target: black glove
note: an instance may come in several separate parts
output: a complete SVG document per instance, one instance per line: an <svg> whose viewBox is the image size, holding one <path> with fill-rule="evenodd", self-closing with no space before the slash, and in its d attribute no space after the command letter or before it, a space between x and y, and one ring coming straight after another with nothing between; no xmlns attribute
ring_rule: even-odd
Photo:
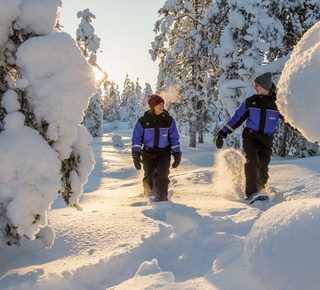
<svg viewBox="0 0 320 290"><path fill-rule="evenodd" d="M132 154L133 162L136 169L139 170L141 169L141 161L142 163L141 156L141 152L133 151Z"/></svg>
<svg viewBox="0 0 320 290"><path fill-rule="evenodd" d="M223 137L222 135L218 133L216 137L216 146L219 150L220 149L223 147Z"/></svg>
<svg viewBox="0 0 320 290"><path fill-rule="evenodd" d="M177 168L179 165L181 161L181 157L182 153L180 152L175 152L174 154L173 152L174 161L172 165L173 168Z"/></svg>

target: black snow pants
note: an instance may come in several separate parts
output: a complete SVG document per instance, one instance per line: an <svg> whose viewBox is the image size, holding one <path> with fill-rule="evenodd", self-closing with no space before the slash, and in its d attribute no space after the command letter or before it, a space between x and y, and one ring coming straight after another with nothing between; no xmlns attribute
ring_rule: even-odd
<svg viewBox="0 0 320 290"><path fill-rule="evenodd" d="M242 140L244 155L245 153L246 162L244 166L245 171L246 183L245 193L248 198L260 190L264 188L266 184L269 177L268 172L268 168L271 158L272 153L272 149L273 136L270 136L255 132L247 128L245 128L242 134Z"/></svg>
<svg viewBox="0 0 320 290"><path fill-rule="evenodd" d="M164 149L160 149L144 148L142 151L142 155L144 174L143 182L144 190L144 195L154 195L155 197L154 201L168 201L168 186L170 182L169 177L170 170L169 172L171 157L171 149L172 148L168 147Z"/></svg>

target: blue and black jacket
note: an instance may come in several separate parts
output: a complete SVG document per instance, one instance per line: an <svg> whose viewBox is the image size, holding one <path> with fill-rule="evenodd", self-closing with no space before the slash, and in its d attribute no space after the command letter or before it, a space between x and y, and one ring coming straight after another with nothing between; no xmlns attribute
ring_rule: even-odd
<svg viewBox="0 0 320 290"><path fill-rule="evenodd" d="M280 117L279 111L275 102L276 100L276 95L273 93L266 95L254 95L246 99L242 104L236 111L233 117L226 123L222 129L217 132L225 138L242 124L246 119L246 127L251 131L262 134L268 136L272 136L276 128L277 123Z"/></svg>
<svg viewBox="0 0 320 290"><path fill-rule="evenodd" d="M144 116L143 116L138 120L133 132L132 143L132 151L141 152L143 145L146 150L151 149L163 149L171 147L172 153L182 152L180 150L179 136L175 121L169 114L165 109L162 114L156 115L150 111L145 112Z"/></svg>

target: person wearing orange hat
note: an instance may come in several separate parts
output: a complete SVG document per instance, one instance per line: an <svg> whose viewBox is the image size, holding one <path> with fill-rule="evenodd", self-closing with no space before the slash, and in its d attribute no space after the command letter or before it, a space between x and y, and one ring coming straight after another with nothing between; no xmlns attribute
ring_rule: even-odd
<svg viewBox="0 0 320 290"><path fill-rule="evenodd" d="M168 186L170 182L169 177L169 171L172 153L174 160L172 167L177 168L180 163L182 154L180 149L179 136L175 121L164 108L164 99L160 96L156 94L148 95L148 103L149 109L137 122L133 131L132 144L132 156L134 165L137 170L141 170L141 162L144 170L143 184L145 196L154 196L154 202L164 201L168 201Z"/></svg>

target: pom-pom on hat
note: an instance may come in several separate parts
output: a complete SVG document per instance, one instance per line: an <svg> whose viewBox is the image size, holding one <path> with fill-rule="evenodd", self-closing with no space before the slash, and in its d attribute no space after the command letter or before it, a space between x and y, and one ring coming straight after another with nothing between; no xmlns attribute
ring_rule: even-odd
<svg viewBox="0 0 320 290"><path fill-rule="evenodd" d="M270 92L270 90L272 87L272 74L269 72L268 72L261 74L254 78L254 83L258 84L260 86L266 90Z"/></svg>
<svg viewBox="0 0 320 290"><path fill-rule="evenodd" d="M150 95L148 95L147 100L148 105L151 110L155 109L154 108L154 107L163 102L164 103L165 103L164 99L158 95L154 94Z"/></svg>

